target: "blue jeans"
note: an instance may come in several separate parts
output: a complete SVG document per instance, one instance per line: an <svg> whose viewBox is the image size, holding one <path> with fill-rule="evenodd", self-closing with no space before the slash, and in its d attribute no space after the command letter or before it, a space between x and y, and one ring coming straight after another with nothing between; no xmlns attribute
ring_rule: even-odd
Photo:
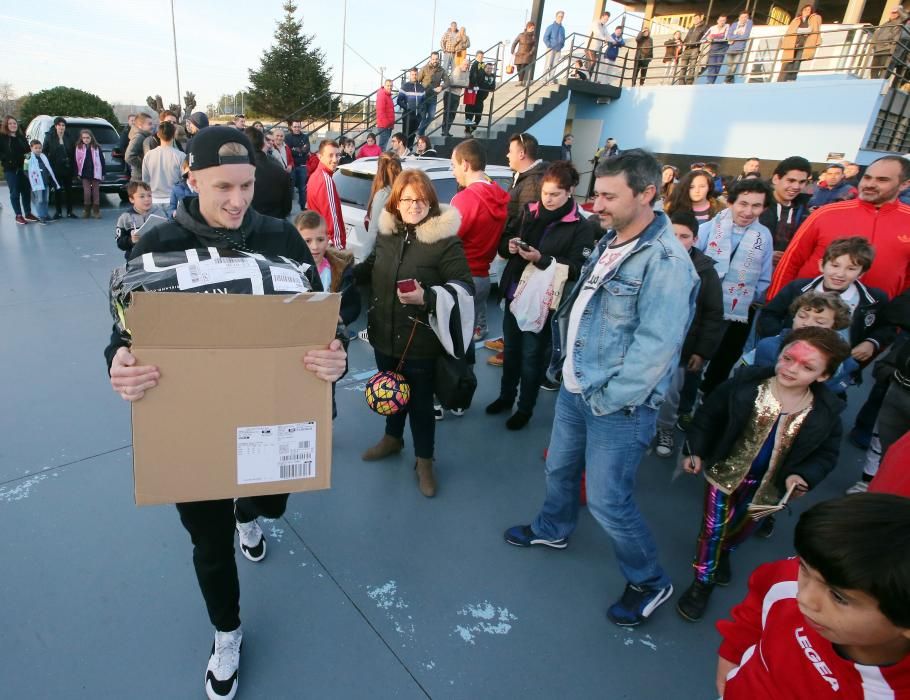
<svg viewBox="0 0 910 700"><path fill-rule="evenodd" d="M48 192L47 188L42 190L32 192L32 198L34 206L34 210L38 218L44 220L48 219Z"/></svg>
<svg viewBox="0 0 910 700"><path fill-rule="evenodd" d="M705 72L707 83L714 84L724 61L725 53L718 53L710 52L708 55L706 71Z"/></svg>
<svg viewBox="0 0 910 700"><path fill-rule="evenodd" d="M385 151L392 132L392 127L382 128L377 129L376 133L377 139L377 143L382 150Z"/></svg>
<svg viewBox="0 0 910 700"><path fill-rule="evenodd" d="M31 215L31 207L30 200L31 190L25 169L20 169L15 171L5 170L5 178L8 185L10 199L14 212L16 216L27 215Z"/></svg>
<svg viewBox="0 0 910 700"><path fill-rule="evenodd" d="M426 98L422 106L423 112L420 124L417 131L418 135L424 135L431 122L435 118L438 96L432 89L428 89Z"/></svg>
<svg viewBox="0 0 910 700"><path fill-rule="evenodd" d="M503 339L504 347L500 398L512 403L518 397L517 410L527 414L532 414L552 353L552 343L550 322L552 311L543 329L538 333L521 330L507 303L503 316Z"/></svg>
<svg viewBox="0 0 910 700"><path fill-rule="evenodd" d="M656 410L642 405L627 413L623 411L596 417L587 406L580 394L573 394L562 387L558 395L546 466L546 501L531 527L538 536L553 539L568 537L576 527L579 508L579 491L582 471L586 470L587 503L590 512L611 538L621 571L629 583L648 588L664 588L671 581L658 562L656 543L633 498L638 465L655 433Z"/></svg>
<svg viewBox="0 0 910 700"><path fill-rule="evenodd" d="M293 170L293 177L294 185L298 192L298 202L301 210L306 209L307 189L308 175L306 166L295 166Z"/></svg>

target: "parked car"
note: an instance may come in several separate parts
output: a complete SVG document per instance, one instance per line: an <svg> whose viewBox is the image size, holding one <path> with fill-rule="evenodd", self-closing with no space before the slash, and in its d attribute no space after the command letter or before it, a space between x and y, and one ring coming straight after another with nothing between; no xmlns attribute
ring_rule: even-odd
<svg viewBox="0 0 910 700"><path fill-rule="evenodd" d="M105 174L100 188L102 192L119 194L122 201L127 201L126 188L129 182L126 165L120 152L114 153L119 141L119 132L104 118L65 117L67 123L66 134L70 136L75 144L79 144L79 134L84 129L90 129L102 149L105 161ZM32 119L27 128L26 135L29 141L36 139L43 143L47 134L52 128L56 115L39 115ZM74 177L74 182L77 187L81 187L78 177Z"/></svg>
<svg viewBox="0 0 910 700"><path fill-rule="evenodd" d="M365 218L367 214L366 210L377 167L377 157L359 159L339 168L334 175L334 180L342 205L342 211L346 228L347 249L353 252L356 261L360 262L372 252L373 242L367 235ZM448 204L457 192L457 185L448 159L429 157L425 158L410 156L402 160L403 169L421 169L428 175L441 203ZM513 177L512 171L507 166L488 165L485 171L490 178L505 190L509 190Z"/></svg>

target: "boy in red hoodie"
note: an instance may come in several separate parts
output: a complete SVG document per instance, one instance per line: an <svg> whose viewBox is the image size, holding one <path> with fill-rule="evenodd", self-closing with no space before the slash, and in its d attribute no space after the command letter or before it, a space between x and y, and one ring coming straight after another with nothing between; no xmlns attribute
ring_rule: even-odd
<svg viewBox="0 0 910 700"><path fill-rule="evenodd" d="M451 205L460 212L462 221L458 232L473 278L475 290L475 342L483 339L487 334L486 306L490 290L489 267L494 257L506 221L509 198L509 194L485 175L486 155L483 146L476 139L467 139L456 146L451 157L452 170L458 185L463 188L451 201Z"/></svg>
<svg viewBox="0 0 910 700"><path fill-rule="evenodd" d="M799 557L763 565L752 574L746 599L732 610L732 620L721 620L717 626L724 639L720 647L717 674L717 692L728 700L781 699L907 700L910 696L910 499L889 494L866 493L828 501L813 506L801 516L795 532L795 548Z"/></svg>

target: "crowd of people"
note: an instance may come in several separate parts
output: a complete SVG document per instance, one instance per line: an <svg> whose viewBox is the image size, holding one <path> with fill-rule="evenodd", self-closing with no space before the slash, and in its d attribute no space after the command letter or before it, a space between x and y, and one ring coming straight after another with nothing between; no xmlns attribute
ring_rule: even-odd
<svg viewBox="0 0 910 700"><path fill-rule="evenodd" d="M910 581L905 562L897 567L901 586L885 591L856 571L850 557L907 517L907 498L874 495L877 464L891 462L889 489L907 497L910 353L907 331L910 208L899 197L910 185L910 160L885 155L857 175L831 163L809 196L812 165L800 156L785 158L765 181L760 159L748 159L737 177L723 178L714 163L695 163L684 176L640 149L622 150L611 140L596 160L591 217L580 207L579 174L569 161L543 162L532 134L511 134L507 156L514 178L508 192L485 176L486 148L472 137L458 142L449 160L460 192L446 206L424 172L406 168L407 134L395 133L380 154L366 215L375 246L358 265L348 252L332 175L341 157L358 155L352 143L323 140L300 166L311 145L296 121L280 136L247 126L239 115L233 126L187 128L188 159L174 157L176 127L163 119L153 134L158 143L130 165L144 175L130 184L131 209L117 223L118 244L130 258L168 246L217 245L291 257L312 267L312 287L342 294L339 338L307 359L306 367L330 383L344 374L350 327L367 307L367 340L379 369L401 372L411 388L405 409L386 417L382 437L361 455L369 463L403 453L409 423L417 488L428 499L438 494L437 423L446 413L436 402L437 363L450 350L433 323L455 303L473 322L472 345L490 333L489 304L502 301L502 335L487 342L501 354L502 381L485 414L509 414L504 427L520 431L530 424L540 388L558 391L545 468L546 497L535 517L504 531L507 544L566 549L583 502L611 539L626 586L606 613L619 626L639 626L675 593L634 495L635 474L650 444L661 458L679 457L685 471L705 475L705 497L694 549L692 582L676 600L678 614L693 622L704 618L714 587L732 581L731 553L753 535L772 536L775 508L815 488L837 465L842 437L841 414L864 378L874 383L848 439L868 450L865 471L836 511L823 502L806 512L796 534L799 563L770 564L751 578L749 596L721 626L725 640L718 663L718 691L728 697L746 697L794 664L755 666L748 646L775 638L801 614L812 621L806 634L838 683L851 688L859 681L833 659L842 654L858 665L894 665L884 676L893 688L908 689L910 623L891 606L905 600ZM237 688L241 633L232 532L237 529L242 555L254 562L265 558L266 540L255 518L282 515L287 495L177 505L194 542L194 563L216 636L205 679L209 698L232 697ZM155 387L160 370L141 364L117 332L106 352L114 390L133 402ZM827 586L880 603L881 636L871 640L840 624L817 592ZM777 581L791 582L780 615L757 625L749 618ZM157 174L179 170L187 188L171 213ZM301 213L289 225L291 187L296 167L306 167ZM833 533L859 533L863 543L835 541L842 558L819 546ZM526 314L527 294L542 294L548 305L540 318ZM910 561L907 529L894 542L904 560ZM495 259L505 262L495 292L489 280ZM868 503L889 514L889 523L874 519ZM854 523L835 515L856 510Z"/></svg>

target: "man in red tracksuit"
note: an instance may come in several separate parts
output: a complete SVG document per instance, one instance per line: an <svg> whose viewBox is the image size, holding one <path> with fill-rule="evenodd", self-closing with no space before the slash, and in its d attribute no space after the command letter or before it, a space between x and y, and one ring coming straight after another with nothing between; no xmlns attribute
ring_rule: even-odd
<svg viewBox="0 0 910 700"><path fill-rule="evenodd" d="M491 286L489 275L490 264L495 256L508 213L509 194L485 175L486 155L481 143L473 138L463 141L454 149L451 159L453 172L458 185L464 188L451 199L451 205L459 211L462 221L458 232L472 273L475 290L475 326L474 339L476 343L487 335L486 305Z"/></svg>
<svg viewBox="0 0 910 700"><path fill-rule="evenodd" d="M795 279L815 276L826 248L835 239L853 236L864 237L875 248L875 259L871 268L863 277L864 285L883 289L891 299L910 287L910 206L900 203L898 193L910 185L910 161L900 156L884 156L869 166L859 184L859 199L833 203L819 209L809 216L794 236L777 267L767 294L768 300L772 299L782 287Z"/></svg>
<svg viewBox="0 0 910 700"><path fill-rule="evenodd" d="M718 694L726 700L834 700L907 700L910 696L910 499L890 494L867 493L821 502L803 513L795 529L795 547L798 557L759 566L751 576L747 598L732 609L731 620L722 620L716 625L724 640L720 647L716 681Z"/></svg>
<svg viewBox="0 0 910 700"><path fill-rule="evenodd" d="M346 245L346 231L339 196L333 180L333 175L338 166L339 146L335 141L324 140L319 143L318 156L319 164L309 177L307 197L308 208L319 213L326 222L326 231L330 245L339 250L344 250Z"/></svg>

